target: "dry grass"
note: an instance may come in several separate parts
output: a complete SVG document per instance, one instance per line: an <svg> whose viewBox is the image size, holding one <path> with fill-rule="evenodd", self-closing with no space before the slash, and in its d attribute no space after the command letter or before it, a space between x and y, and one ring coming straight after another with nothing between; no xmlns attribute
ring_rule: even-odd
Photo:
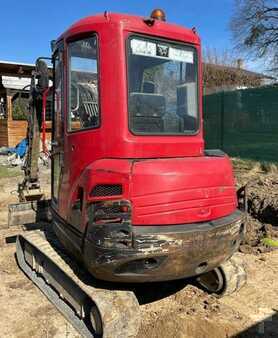
<svg viewBox="0 0 278 338"><path fill-rule="evenodd" d="M16 167L12 168L0 165L0 178L11 177L20 176L22 173L20 167Z"/></svg>

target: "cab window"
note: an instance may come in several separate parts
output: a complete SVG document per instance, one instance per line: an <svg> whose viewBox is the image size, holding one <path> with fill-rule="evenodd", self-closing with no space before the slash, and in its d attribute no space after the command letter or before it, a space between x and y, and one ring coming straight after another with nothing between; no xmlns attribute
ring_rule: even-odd
<svg viewBox="0 0 278 338"><path fill-rule="evenodd" d="M68 131L74 131L98 127L100 123L99 100L98 68L98 45L96 36L95 36L73 41L68 44L69 71L69 103L68 126Z"/></svg>
<svg viewBox="0 0 278 338"><path fill-rule="evenodd" d="M197 132L199 127L198 110L197 57L195 48L189 45L179 44L169 41L162 41L151 38L138 37L134 36L128 39L128 76L129 100L128 104L129 118L129 128L134 134L165 135L178 135L193 134Z"/></svg>

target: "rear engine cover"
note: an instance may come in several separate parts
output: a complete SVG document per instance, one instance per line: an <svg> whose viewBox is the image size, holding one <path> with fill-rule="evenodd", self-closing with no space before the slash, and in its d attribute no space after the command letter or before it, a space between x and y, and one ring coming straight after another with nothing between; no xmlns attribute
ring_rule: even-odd
<svg viewBox="0 0 278 338"><path fill-rule="evenodd" d="M137 161L133 163L132 169L130 193L132 204L132 223L135 225L152 225L181 224L207 221L226 216L234 212L237 206L237 200L231 163L227 156L223 157L217 157L206 156L202 157L196 157L165 159L158 159Z"/></svg>

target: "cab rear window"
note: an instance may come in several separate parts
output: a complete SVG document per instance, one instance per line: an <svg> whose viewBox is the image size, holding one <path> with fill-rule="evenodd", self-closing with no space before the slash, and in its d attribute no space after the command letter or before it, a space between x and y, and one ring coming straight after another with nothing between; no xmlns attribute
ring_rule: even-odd
<svg viewBox="0 0 278 338"><path fill-rule="evenodd" d="M186 45L179 44L134 36L128 39L128 77L129 99L128 103L129 119L129 126L132 132L136 134L190 134L195 133L198 129L198 100L197 77L197 58L194 48Z"/></svg>

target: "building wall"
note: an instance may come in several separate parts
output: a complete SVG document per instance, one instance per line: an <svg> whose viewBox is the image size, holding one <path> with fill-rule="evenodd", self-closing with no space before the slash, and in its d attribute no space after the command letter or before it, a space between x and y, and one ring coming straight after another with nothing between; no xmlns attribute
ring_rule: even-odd
<svg viewBox="0 0 278 338"><path fill-rule="evenodd" d="M14 120L6 119L0 119L0 147L4 146L11 147L15 147L22 139L26 138L27 128L27 121ZM51 140L51 122L47 122L46 135L47 140Z"/></svg>
<svg viewBox="0 0 278 338"><path fill-rule="evenodd" d="M15 147L22 139L26 138L27 126L27 121L20 121L8 120L8 146L11 147Z"/></svg>
<svg viewBox="0 0 278 338"><path fill-rule="evenodd" d="M8 134L7 119L0 119L0 147L4 146L8 146Z"/></svg>

